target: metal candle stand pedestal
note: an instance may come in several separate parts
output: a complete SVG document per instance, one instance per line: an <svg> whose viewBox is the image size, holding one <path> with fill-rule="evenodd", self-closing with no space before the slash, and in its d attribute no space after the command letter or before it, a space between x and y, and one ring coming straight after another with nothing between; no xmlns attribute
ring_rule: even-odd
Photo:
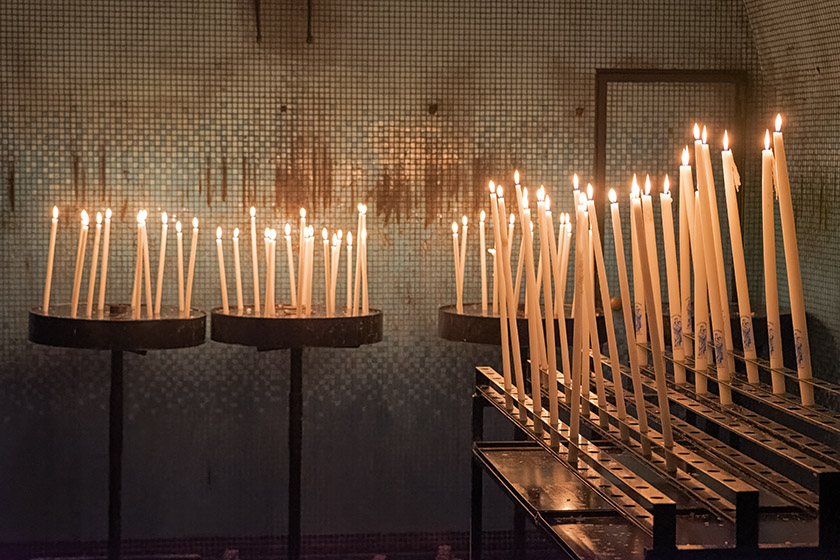
<svg viewBox="0 0 840 560"><path fill-rule="evenodd" d="M599 423L597 397L589 392L590 415L581 414L580 440L572 441L568 430L570 407L560 398L560 430L550 427L547 416L534 415L531 397L525 396L527 420L507 408L502 375L488 367L477 367L472 420L473 440L471 558L481 559L483 472L487 472L550 539L571 558L659 559L720 558L791 559L802 560L835 558L840 542L840 414L821 407L806 408L798 404L794 394L773 395L766 384L752 385L746 383L744 358L736 352L739 372L730 384L735 404L721 407L715 393L719 386L713 371L707 372L710 394L698 395L693 391L693 360L683 361L690 383L679 385L669 376L668 397L675 440L672 450L663 446L652 365L641 368L650 429L651 455L643 452L634 399L627 393L629 442L621 439L613 391L606 387L608 428ZM466 312L453 318L447 308L441 308L438 334L447 339L469 340L474 334L482 342L490 342L488 317L472 317ZM529 441L483 442L484 409L496 409ZM840 387L814 379L814 390L840 396ZM580 456L575 464L568 462L569 447L576 446ZM630 369L620 367L625 388L630 387ZM784 370L785 377L796 381L796 371ZM560 444L552 447L550 432L554 432ZM535 433L535 423L542 423L542 434ZM545 411L548 393L544 388L542 398ZM609 360L603 357L604 371L609 372ZM670 366L674 357L665 354ZM515 386L510 397L517 400ZM759 369L768 365L759 359Z"/></svg>
<svg viewBox="0 0 840 560"><path fill-rule="evenodd" d="M50 306L50 313L45 315L40 306L31 310L29 314L29 341L39 344L57 347L102 350L110 350L111 357L109 411L109 471L108 548L108 560L117 560L121 554L121 487L123 432L123 355L126 351L144 354L149 350L180 349L204 344L206 332L206 315L202 311L191 309L188 316L182 316L177 306L162 306L160 315L153 319L146 318L145 310L141 309L141 318L133 319L130 305L109 305L101 319L95 313L90 319L84 316L70 317L70 303Z"/></svg>
<svg viewBox="0 0 840 560"><path fill-rule="evenodd" d="M226 314L220 309L212 310L211 339L218 342L254 347L259 351L290 349L289 426L288 442L289 454L289 477L287 558L294 560L301 558L301 494L303 349L307 347L336 348L353 348L381 341L383 332L383 316L381 311L373 310L367 315L351 316L338 315L331 317L325 316L323 308L315 307L309 317L297 317L292 308L277 305L278 316L272 317L255 317L251 306L246 306L240 315L238 308L233 308Z"/></svg>

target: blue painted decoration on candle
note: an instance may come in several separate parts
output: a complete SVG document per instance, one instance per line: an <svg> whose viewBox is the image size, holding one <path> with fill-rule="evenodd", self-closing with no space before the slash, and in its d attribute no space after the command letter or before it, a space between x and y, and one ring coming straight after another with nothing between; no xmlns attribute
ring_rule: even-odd
<svg viewBox="0 0 840 560"><path fill-rule="evenodd" d="M753 332L752 330L753 326L751 317L741 317L741 324L743 347L745 351L754 348L754 343Z"/></svg>
<svg viewBox="0 0 840 560"><path fill-rule="evenodd" d="M715 330L713 334L714 338L715 362L719 365L723 363L724 359L724 343L723 332L719 330Z"/></svg>
<svg viewBox="0 0 840 560"><path fill-rule="evenodd" d="M768 322L768 341L769 353L772 358L776 353L776 335L775 324Z"/></svg>
<svg viewBox="0 0 840 560"><path fill-rule="evenodd" d="M794 338L796 358L797 368L802 367L804 359L803 344L803 338L801 330L794 330Z"/></svg>
<svg viewBox="0 0 840 560"><path fill-rule="evenodd" d="M674 315L672 319L672 332L673 334L672 347L682 347L682 323L680 315Z"/></svg>
<svg viewBox="0 0 840 560"><path fill-rule="evenodd" d="M697 340L698 350L697 348L698 355L703 356L707 353L707 342L708 336L706 323L699 323L697 327Z"/></svg>
<svg viewBox="0 0 840 560"><path fill-rule="evenodd" d="M640 333L642 326L642 306L639 302L635 306L635 327L636 333Z"/></svg>

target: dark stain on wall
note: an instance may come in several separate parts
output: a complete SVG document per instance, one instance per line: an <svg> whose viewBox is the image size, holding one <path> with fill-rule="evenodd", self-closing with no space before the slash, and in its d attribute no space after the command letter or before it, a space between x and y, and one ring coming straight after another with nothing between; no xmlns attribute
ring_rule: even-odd
<svg viewBox="0 0 840 560"><path fill-rule="evenodd" d="M403 162L398 162L392 166L386 166L381 177L377 181L371 194L376 202L375 207L378 216L383 217L386 225L393 220L397 223L401 222L403 217L408 214L411 200L410 184L404 170Z"/></svg>
<svg viewBox="0 0 840 560"><path fill-rule="evenodd" d="M15 208L15 161L14 157L10 157L7 164L7 193L11 211L14 212Z"/></svg>
<svg viewBox="0 0 840 560"><path fill-rule="evenodd" d="M227 202L228 186L228 167L227 156L223 155L221 159L221 167L220 171L221 175L221 196L222 202Z"/></svg>
<svg viewBox="0 0 840 560"><path fill-rule="evenodd" d="M107 191L106 156L106 150L104 145L100 146L99 161L99 177L100 197L102 202L107 203Z"/></svg>

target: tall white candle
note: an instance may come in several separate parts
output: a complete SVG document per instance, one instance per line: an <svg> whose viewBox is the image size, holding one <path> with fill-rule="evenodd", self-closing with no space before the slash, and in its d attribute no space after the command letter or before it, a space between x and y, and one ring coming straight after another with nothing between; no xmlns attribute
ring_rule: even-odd
<svg viewBox="0 0 840 560"><path fill-rule="evenodd" d="M630 305L622 304L624 323L634 395L639 425L639 430L642 436L641 441L642 448L645 455L650 455L650 443L647 438L648 430L647 414L639 363L638 354L635 350L636 346L633 311ZM619 207L617 201L617 196L614 190L610 189L609 193L617 267L619 278L619 284L622 302L630 302L630 296L625 257Z"/></svg>
<svg viewBox="0 0 840 560"><path fill-rule="evenodd" d="M142 260L143 250L142 245L143 241L142 230L143 212L142 210L137 213L137 250L136 257L135 272L131 302L133 318L138 318L140 313L140 305L142 286Z"/></svg>
<svg viewBox="0 0 840 560"><path fill-rule="evenodd" d="M814 406L814 392L811 384L812 374L811 358L802 284L799 255L790 187L783 136L781 130L781 115L776 116L776 130L773 135L777 194L778 194L787 273L797 367L801 400L804 406Z"/></svg>
<svg viewBox="0 0 840 560"><path fill-rule="evenodd" d="M500 335L502 355L503 385L505 393L505 406L508 411L513 411L512 383L507 316L507 307L505 303L505 299L498 276L504 251L503 244L505 223L504 221L505 215L500 213L496 195L496 186L492 180L488 182L490 202L491 216L493 223L493 238L496 250L490 249L493 255L495 288L501 291L497 295L494 291L494 303L499 305L494 309L494 313L498 310L500 323Z"/></svg>
<svg viewBox="0 0 840 560"><path fill-rule="evenodd" d="M168 218L166 212L163 212L161 216L162 224L161 230L160 253L159 258L154 311L155 316L159 316L161 308L163 280L168 226Z"/></svg>
<svg viewBox="0 0 840 560"><path fill-rule="evenodd" d="M149 258L149 243L146 222L148 212L144 210L144 220L142 224L143 242L143 260L145 287L146 299L146 304L147 318L151 319L154 317L153 312L153 303L151 287L150 256Z"/></svg>
<svg viewBox="0 0 840 560"><path fill-rule="evenodd" d="M227 290L226 277L224 263L222 235L222 229L219 225L216 232L216 240L218 260L222 301L222 305L223 313L229 314L229 306Z"/></svg>
<svg viewBox="0 0 840 560"><path fill-rule="evenodd" d="M285 226L285 237L287 261L289 276L290 296L291 306L297 306L297 292L295 280L295 269L294 258L292 253L291 234L291 227L288 222Z"/></svg>
<svg viewBox="0 0 840 560"><path fill-rule="evenodd" d="M191 249L188 267L187 282L185 298L185 313L191 314L191 302L195 263L197 247L197 238L199 230L198 226L199 222L197 217L194 217L192 221L193 231L192 229Z"/></svg>
<svg viewBox="0 0 840 560"><path fill-rule="evenodd" d="M461 293L460 298L463 303L463 296L465 280L466 249L467 245L468 221L467 216L463 215L462 218L462 228L461 247L459 255L460 259L459 273L460 275L460 285L459 289Z"/></svg>
<svg viewBox="0 0 840 560"><path fill-rule="evenodd" d="M685 368L683 364L684 358L680 288L677 265L676 245L673 220L672 201L668 176L666 175L664 182L663 192L660 193L661 217L665 258L672 348L674 363L674 374L675 380L679 385L686 382Z"/></svg>
<svg viewBox="0 0 840 560"><path fill-rule="evenodd" d="M336 313L336 287L339 267L340 243L338 235L334 233L332 237L331 258L330 299L330 313L333 317Z"/></svg>
<svg viewBox="0 0 840 560"><path fill-rule="evenodd" d="M50 297L55 249L59 210L57 206L54 206L52 212L50 236L48 254L47 270L42 308L45 315L49 314Z"/></svg>
<svg viewBox="0 0 840 560"><path fill-rule="evenodd" d="M512 211L510 214L507 234L507 238L506 255L503 256L506 261L511 261L512 255L512 251L513 241L515 233L515 212Z"/></svg>
<svg viewBox="0 0 840 560"><path fill-rule="evenodd" d="M658 331L659 325L654 316L655 308L652 281L647 251L646 232L642 226L644 219L638 193L637 191L631 202L633 214L638 225L636 232L638 239L637 243L639 254L650 334L650 338L658 400L662 436L664 446L670 450L673 446L673 435L670 416L670 406L667 391L666 372L663 351L659 343L660 337ZM670 470L674 465L669 464L665 466Z"/></svg>
<svg viewBox="0 0 840 560"><path fill-rule="evenodd" d="M82 209L80 224L80 232L78 245L73 288L71 299L71 317L75 318L77 315L77 309L79 300L81 284L84 266L85 254L89 222L89 217L86 211Z"/></svg>
<svg viewBox="0 0 840 560"><path fill-rule="evenodd" d="M368 244L368 231L365 226L362 230L360 249L362 252L362 314L367 315L370 313L369 304L367 254ZM365 220L363 217L363 224ZM463 286L463 279L462 281L462 288Z"/></svg>
<svg viewBox="0 0 840 560"><path fill-rule="evenodd" d="M251 206L250 211L251 244L252 254L252 268L254 299L254 313L256 317L261 315L260 297L259 267L258 262L257 237L255 217L256 211L255 207Z"/></svg>
<svg viewBox="0 0 840 560"><path fill-rule="evenodd" d="M762 228L765 296L767 321L769 355L773 390L774 394L784 394L786 390L784 374L780 371L784 366L779 310L775 242L775 215L773 193L773 180L775 168L773 152L770 148L770 135L768 130L765 136L765 148L762 152Z"/></svg>
<svg viewBox="0 0 840 560"><path fill-rule="evenodd" d="M487 316L488 306L487 281L486 264L485 230L485 219L486 215L483 209L480 214L479 228L480 240L480 264L482 308L482 314Z"/></svg>
<svg viewBox="0 0 840 560"><path fill-rule="evenodd" d="M239 228L235 228L233 234L232 240L234 257L236 294L237 300L237 314L243 314L244 304L242 288L240 257L239 246Z"/></svg>
<svg viewBox="0 0 840 560"><path fill-rule="evenodd" d="M759 380L758 367L755 360L757 356L754 340L752 314L749 297L738 206L736 196L736 191L740 185L740 177L732 153L728 145L728 131L724 132L723 149L721 153L724 178L727 212L737 296L739 308L739 321L741 329L743 351L746 359L747 376L750 383L757 384Z"/></svg>
<svg viewBox="0 0 840 560"><path fill-rule="evenodd" d="M92 315L94 293L97 273L98 255L102 225L102 216L101 212L97 212L96 217L96 225L91 267L89 277L88 295L87 299L86 316L89 319Z"/></svg>
<svg viewBox="0 0 840 560"><path fill-rule="evenodd" d="M177 250L178 284L179 310L182 314L185 309L184 277L183 246L183 236L181 223L179 219L176 223Z"/></svg>
<svg viewBox="0 0 840 560"><path fill-rule="evenodd" d="M452 231L453 252L455 276L456 300L456 313L463 313L462 293L460 283L460 262L458 236L458 227L457 222L453 222L451 227ZM361 252L361 246L359 250Z"/></svg>
<svg viewBox="0 0 840 560"><path fill-rule="evenodd" d="M592 189L587 190L587 205L593 241L596 268L606 331L612 376L612 384L616 402L616 408L617 416L620 422L620 434L623 440L629 441L629 431L626 426L627 417L621 370L612 312L608 282L596 209L592 194ZM597 324L595 330L597 334Z"/></svg>
<svg viewBox="0 0 840 560"><path fill-rule="evenodd" d="M314 259L314 227L309 225L309 229L307 245L307 251L306 296L306 309L307 315L310 315L312 311L312 297L313 281Z"/></svg>
<svg viewBox="0 0 840 560"><path fill-rule="evenodd" d="M589 347L592 357L592 362L596 386L596 393L599 410L598 417L600 426L605 429L609 429L609 419L605 411L607 404L601 354L601 345L598 331L595 305L593 237L592 238L591 220L586 205L586 196L582 192L579 199L584 209L586 233L588 247L585 256L586 262L584 278L584 292L585 296L583 303L587 320ZM587 374L590 371L587 358Z"/></svg>
<svg viewBox="0 0 840 560"><path fill-rule="evenodd" d="M564 244L561 259L560 285L563 296L563 300L565 300L565 294L567 289L568 269L569 258L572 235L572 226L569 213L565 213Z"/></svg>
<svg viewBox="0 0 840 560"><path fill-rule="evenodd" d="M637 222L633 212L631 203L630 223L631 227L631 257L633 278L635 331L637 343L636 350L639 355L640 366L646 366L648 362L647 350L642 347L647 341L647 334L646 313L644 291L640 261L637 229L644 227L642 222ZM632 191L639 189L635 173L632 182Z"/></svg>
<svg viewBox="0 0 840 560"><path fill-rule="evenodd" d="M112 213L110 208L106 208L103 248L103 253L101 267L101 275L98 302L98 314L100 318L104 316L104 311L108 266L110 239L110 230Z"/></svg>
<svg viewBox="0 0 840 560"><path fill-rule="evenodd" d="M346 272L346 316L352 316L352 283L353 263L352 259L353 249L352 242L353 238L352 233L348 231L347 236L347 249Z"/></svg>
<svg viewBox="0 0 840 560"><path fill-rule="evenodd" d="M357 228L357 235L358 245L356 259L356 266L354 282L353 311L353 315L357 315L359 311L361 279L361 265L362 253L361 234L363 226L362 222L366 207L360 203L357 206L358 213ZM456 261L456 291L458 291L458 272L459 262ZM460 304L457 311L462 312Z"/></svg>
<svg viewBox="0 0 840 560"><path fill-rule="evenodd" d="M545 330L547 358L547 376L549 399L549 417L551 429L550 436L551 444L556 448L559 444L559 437L557 433L559 429L559 419L557 381L557 369L556 348L554 332L555 319L553 311L553 306L551 286L552 265L550 248L544 246L552 243L553 237L549 233L547 221L551 219L546 211L546 200L543 187L540 187L542 201L538 205L538 218L541 252L546 260L542 270L542 278L544 289L543 301L545 313ZM538 292L535 297L539 296Z"/></svg>
<svg viewBox="0 0 840 560"><path fill-rule="evenodd" d="M539 348L539 342L540 338L536 326L540 321L541 317L539 310L534 308L538 305L538 295L536 290L535 267L533 252L533 242L531 228L530 210L528 206L528 197L526 191L521 198L522 202L520 209L523 233L526 238L525 249L526 253L525 276L527 286L525 308L528 314L529 334L532 407L534 416L539 417L542 412L542 407L540 365L543 362ZM534 432L539 434L543 431L541 422L534 422Z"/></svg>
<svg viewBox="0 0 840 560"><path fill-rule="evenodd" d="M586 263L587 247L583 209L577 196L574 201L576 206L576 244L574 268L574 283L573 314L574 319L572 365L572 374L569 429L569 438L570 442L568 459L572 464L576 464L578 456L579 431L581 408L581 387L585 371L588 378L589 362L589 356L584 339L588 337L587 315L584 310L583 301L584 295L583 291ZM584 400L588 401L588 386Z"/></svg>
<svg viewBox="0 0 840 560"><path fill-rule="evenodd" d="M692 350L690 335L694 334L693 325L691 285L691 240L689 228L689 216L693 216L690 209L693 209L693 197L685 194L689 190L693 193L693 183L691 167L689 165L689 156L687 145L682 152L682 164L680 168L679 199L679 256L680 274L681 308L683 335L683 349L685 355L690 355Z"/></svg>
<svg viewBox="0 0 840 560"><path fill-rule="evenodd" d="M712 346L710 338L711 325L709 321L709 310L707 294L707 281L705 269L705 246L700 214L699 192L689 194L690 198L695 200L695 211L693 215L689 214L689 223L691 235L691 247L694 266L695 286L694 293L696 342L695 347L695 391L702 396L708 392L707 373L710 360L708 358ZM710 362L714 363L714 356Z"/></svg>
<svg viewBox="0 0 840 560"><path fill-rule="evenodd" d="M568 392L570 389L570 374L569 351L566 331L564 302L565 294L561 286L559 279L561 252L560 254L559 248L554 245L554 236L553 219L550 209L550 197L546 196L545 202L546 212L546 222L548 235L551 240L554 251L550 256L554 271L555 277L555 290L554 315L557 322L559 339L561 351L561 360L563 375L563 382L566 389L566 399L568 402ZM561 233L562 238L565 239L565 231ZM565 230L565 222L561 229Z"/></svg>
<svg viewBox="0 0 840 560"><path fill-rule="evenodd" d="M269 243L270 265L270 277L269 279L271 288L270 292L271 308L271 316L276 316L276 230L272 228L269 232Z"/></svg>
<svg viewBox="0 0 840 560"><path fill-rule="evenodd" d="M658 253L656 243L655 226L653 212L652 198L650 194L651 188L651 184L649 174L646 177L644 191L641 198L642 202L642 208L645 227L645 237L647 244L649 261L654 299L654 308L659 328L658 330L660 337L660 346L664 348L664 332L661 289L661 283L659 270Z"/></svg>
<svg viewBox="0 0 840 560"><path fill-rule="evenodd" d="M496 258L496 248L494 247L487 250L491 255L491 260L493 269L492 276L492 313L495 317L499 312L498 299L498 274Z"/></svg>
<svg viewBox="0 0 840 560"><path fill-rule="evenodd" d="M712 235L714 250L716 276L719 286L721 311L723 318L724 341L725 353L724 357L727 370L731 377L735 370L732 333L730 315L730 309L725 268L723 257L723 249L715 184L711 165L710 148L706 142L707 138L707 133L704 126L702 137L702 151L703 155L702 162L706 169L705 175L710 206Z"/></svg>
<svg viewBox="0 0 840 560"><path fill-rule="evenodd" d="M323 227L322 232L323 258L324 262L324 267L325 309L329 315L330 303L330 266L329 243L329 238L327 229Z"/></svg>
<svg viewBox="0 0 840 560"><path fill-rule="evenodd" d="M305 283L304 278L306 271L305 266L307 229L305 223L306 210L301 207L300 214L301 217L300 222L299 248L298 265L298 289L297 300L299 308L303 308L305 303L304 296ZM299 316L303 314L303 309L299 309Z"/></svg>
<svg viewBox="0 0 840 560"><path fill-rule="evenodd" d="M264 246L266 265L265 294L264 301L264 309L263 316L268 317L275 317L275 308L273 298L274 291L272 283L274 276L272 268L270 232L271 228L265 228L264 233Z"/></svg>

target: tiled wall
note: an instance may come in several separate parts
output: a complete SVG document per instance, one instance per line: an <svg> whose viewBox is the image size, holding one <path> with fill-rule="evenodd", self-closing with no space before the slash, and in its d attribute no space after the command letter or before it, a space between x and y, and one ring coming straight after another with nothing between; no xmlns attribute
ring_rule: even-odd
<svg viewBox="0 0 840 560"><path fill-rule="evenodd" d="M465 530L468 525L471 367L499 361L496 350L440 342L436 337L436 308L454 299L447 224L466 210L475 218L490 176L509 184L514 165L520 167L525 184L546 183L558 210L570 210L569 178L574 171L592 176L595 68L755 69L755 55L744 8L738 1L555 2L544 0L517 2L317 2L281 2L209 1L61 3L13 0L0 4L0 165L5 187L0 207L0 480L0 540L94 539L105 535L108 356L101 353L35 347L26 341L27 310L41 301L50 207L58 203L63 215L54 291L56 300L69 298L77 210L113 207L116 213L109 279L110 299L127 299L131 274L132 215L141 207L203 221L194 302L205 309L219 303L212 227L243 227L251 203L259 207L261 227L293 220L299 206L306 205L316 226L351 228L357 201L369 202L371 301L386 312L384 343L360 350L309 350L305 356L304 531L321 533ZM285 526L286 353L263 353L209 343L202 348L127 358L123 532L131 538L278 534ZM676 174L676 156L698 114L725 125L731 106L719 90L647 86L625 89L610 128L610 180L623 189L630 169ZM467 300L478 298L478 281L467 285ZM620 112L638 111L639 119L624 119ZM174 302L172 277L164 297ZM467 273L477 280L475 257ZM631 144L650 141L650 152ZM690 93L691 107L677 104ZM508 519L494 511L497 526ZM261 5L258 27L253 5Z"/></svg>

